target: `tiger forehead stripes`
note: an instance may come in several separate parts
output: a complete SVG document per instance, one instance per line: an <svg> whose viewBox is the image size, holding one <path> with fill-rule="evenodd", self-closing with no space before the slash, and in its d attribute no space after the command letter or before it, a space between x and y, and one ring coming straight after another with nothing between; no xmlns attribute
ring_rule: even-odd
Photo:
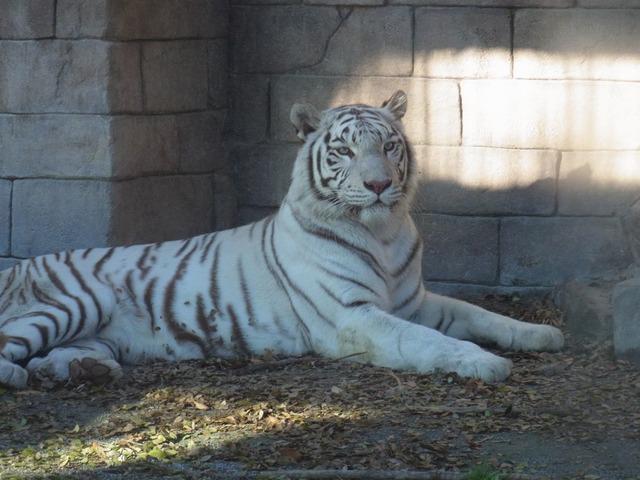
<svg viewBox="0 0 640 480"><path fill-rule="evenodd" d="M504 379L510 372L510 361L487 352L468 340L493 343L500 347L519 350L557 350L564 344L561 332L552 327L527 324L425 291L422 279L422 242L409 213L416 181L411 148L401 124L407 105L407 96L399 90L380 107L349 105L319 112L309 104L294 104L290 117L303 143L295 161L290 188L277 214L235 229L165 243L69 251L27 259L0 274L0 383L22 389L31 380L47 385L63 382L106 382L123 376L122 365L157 360L173 361L211 356L233 358L270 353L285 355L312 353L334 358L358 354L352 358L386 367L430 372L441 370L491 381Z"/></svg>

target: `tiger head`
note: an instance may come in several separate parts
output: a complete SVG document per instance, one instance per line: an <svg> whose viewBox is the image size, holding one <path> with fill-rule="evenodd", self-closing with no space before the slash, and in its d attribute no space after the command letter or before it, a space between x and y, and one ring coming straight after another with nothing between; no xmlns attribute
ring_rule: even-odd
<svg viewBox="0 0 640 480"><path fill-rule="evenodd" d="M295 104L292 108L290 118L304 144L299 153L294 168L292 186L290 192L296 202L305 205L316 215L327 218L348 217L368 225L387 222L392 218L403 217L408 209L415 190L415 175L411 147L404 134L401 120L407 109L407 95L402 91L398 91L378 108L365 105L347 105L319 112L310 104Z"/></svg>

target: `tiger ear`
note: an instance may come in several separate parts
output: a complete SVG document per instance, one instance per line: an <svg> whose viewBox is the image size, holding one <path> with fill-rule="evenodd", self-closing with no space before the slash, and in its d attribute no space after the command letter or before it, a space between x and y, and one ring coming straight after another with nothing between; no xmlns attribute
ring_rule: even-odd
<svg viewBox="0 0 640 480"><path fill-rule="evenodd" d="M290 120L296 129L297 137L304 141L305 141L308 135L314 131L317 130L320 124L320 115L314 106L310 104L294 104L290 113Z"/></svg>
<svg viewBox="0 0 640 480"><path fill-rule="evenodd" d="M407 96L405 92L401 90L398 90L387 100L383 102L382 107L388 111L395 120L401 120L405 114L407 109Z"/></svg>

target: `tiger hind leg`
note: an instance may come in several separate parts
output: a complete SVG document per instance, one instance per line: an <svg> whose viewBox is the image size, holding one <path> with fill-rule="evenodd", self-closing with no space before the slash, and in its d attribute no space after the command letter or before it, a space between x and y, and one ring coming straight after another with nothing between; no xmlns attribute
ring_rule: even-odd
<svg viewBox="0 0 640 480"><path fill-rule="evenodd" d="M85 383L104 384L116 381L121 378L123 374L121 365L116 361L116 352L110 344L100 339L85 339L76 341L71 344L54 348L43 358L34 358L30 360L26 367L32 380L45 387L50 387L60 384L70 383L75 384Z"/></svg>

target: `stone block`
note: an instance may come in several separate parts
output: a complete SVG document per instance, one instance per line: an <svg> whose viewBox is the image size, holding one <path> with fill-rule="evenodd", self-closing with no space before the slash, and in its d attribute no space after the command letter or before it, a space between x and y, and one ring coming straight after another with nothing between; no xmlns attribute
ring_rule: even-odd
<svg viewBox="0 0 640 480"><path fill-rule="evenodd" d="M442 295L469 301L475 302L484 300L487 296L505 295L503 296L524 298L528 300L533 299L543 299L549 295L552 289L546 287L511 287L466 283L425 281L425 287L428 291Z"/></svg>
<svg viewBox="0 0 640 480"><path fill-rule="evenodd" d="M214 222L214 203L213 180L211 175L182 175L178 176L168 176L148 177L113 183L111 199L113 217L109 239L112 244L132 244L164 241L190 237L213 230Z"/></svg>
<svg viewBox="0 0 640 480"><path fill-rule="evenodd" d="M20 262L20 259L9 257L1 257L0 260L0 272L7 269L11 268L15 265Z"/></svg>
<svg viewBox="0 0 640 480"><path fill-rule="evenodd" d="M608 9L613 8L640 8L640 0L578 0L578 6L585 8L604 8Z"/></svg>
<svg viewBox="0 0 640 480"><path fill-rule="evenodd" d="M274 207L263 207L243 206L239 206L238 211L236 224L239 226L248 224L262 219L276 212L278 209Z"/></svg>
<svg viewBox="0 0 640 480"><path fill-rule="evenodd" d="M610 215L626 211L640 195L640 152L626 152L606 151L604 152L563 152L560 170L559 189L559 213L569 215Z"/></svg>
<svg viewBox="0 0 640 480"><path fill-rule="evenodd" d="M304 3L310 5L326 5L349 6L380 6L385 4L385 0L304 0L303 4Z"/></svg>
<svg viewBox="0 0 640 480"><path fill-rule="evenodd" d="M629 360L640 365L640 281L637 277L620 283L614 288L612 296L613 312L614 321L613 326L614 350L617 357Z"/></svg>
<svg viewBox="0 0 640 480"><path fill-rule="evenodd" d="M230 95L229 124L229 134L231 138L243 141L258 142L266 139L269 121L269 97L270 81L268 77L256 76L233 76L229 79L231 84Z"/></svg>
<svg viewBox="0 0 640 480"><path fill-rule="evenodd" d="M612 285L607 283L570 281L559 289L554 296L554 301L563 314L564 322L568 331L576 338L582 340L602 342L612 339L613 321L611 299Z"/></svg>
<svg viewBox="0 0 640 480"><path fill-rule="evenodd" d="M0 255L9 255L10 251L11 223L11 202L12 182L7 180L0 179Z"/></svg>
<svg viewBox="0 0 640 480"><path fill-rule="evenodd" d="M268 7L250 6L232 8L230 26L233 71L239 73L281 73L315 65L323 60L326 45L342 21L340 14L336 9L330 8L299 6L272 6Z"/></svg>
<svg viewBox="0 0 640 480"><path fill-rule="evenodd" d="M410 76L412 72L412 13L410 7L386 7L382 8L374 8L354 9L344 15L337 29L332 34L323 55L309 68L301 69L305 72L334 75L367 75Z"/></svg>
<svg viewBox="0 0 640 480"><path fill-rule="evenodd" d="M640 81L640 64L638 57L637 46L640 42L640 29L636 28L640 21L640 10L604 10L570 9L562 10L527 9L516 11L514 23L514 77L521 78L623 80Z"/></svg>
<svg viewBox="0 0 640 480"><path fill-rule="evenodd" d="M463 144L468 145L519 148L552 148L572 150L596 149L640 149L640 139L634 126L640 123L640 83L564 81L488 80L464 80L462 84Z"/></svg>
<svg viewBox="0 0 640 480"><path fill-rule="evenodd" d="M207 58L208 72L208 104L210 108L223 108L227 107L228 101L228 52L226 39L210 40L207 45L208 59Z"/></svg>
<svg viewBox="0 0 640 480"><path fill-rule="evenodd" d="M498 232L499 220L492 218L482 218L416 214L414 218L424 241L423 268L423 276L429 281L448 281L487 284L495 284L498 266Z"/></svg>
<svg viewBox="0 0 640 480"><path fill-rule="evenodd" d="M287 192L290 184L292 171L298 148L298 145L264 145L238 146L231 152L233 172L238 195L238 205L245 205L267 207L278 207Z"/></svg>
<svg viewBox="0 0 640 480"><path fill-rule="evenodd" d="M234 227L237 214L237 204L236 191L232 176L225 173L217 173L213 175L214 187L214 200L215 230L222 230Z"/></svg>
<svg viewBox="0 0 640 480"><path fill-rule="evenodd" d="M57 251L79 248L106 246L108 242L108 235L111 211L110 186L106 181L34 179L14 181L12 221L13 225L12 238L12 254L21 257L29 257Z"/></svg>
<svg viewBox="0 0 640 480"><path fill-rule="evenodd" d="M54 24L54 0L0 0L0 35L0 39L19 39L52 37L54 34L53 28Z"/></svg>
<svg viewBox="0 0 640 480"><path fill-rule="evenodd" d="M293 142L297 140L294 129L289 120L290 109L294 103L313 103L319 110L351 103L363 103L378 106L398 89L404 90L408 96L408 110L404 120L408 137L416 144L458 145L460 138L460 114L458 86L455 81L381 77L333 77L311 76L283 76L276 79L272 87L271 122L272 135L276 140Z"/></svg>
<svg viewBox="0 0 640 480"><path fill-rule="evenodd" d="M44 113L53 112L96 113L139 110L141 106L138 45L125 43L117 44L92 40L77 42L58 40L43 40L39 41L22 41L0 42L0 111L20 113Z"/></svg>
<svg viewBox="0 0 640 480"><path fill-rule="evenodd" d="M564 8L574 6L576 0L389 0L389 4L404 4L413 5L436 6L454 6L477 7L519 7L523 8L530 7L553 8Z"/></svg>
<svg viewBox="0 0 640 480"><path fill-rule="evenodd" d="M91 37L126 39L163 39L220 37L226 35L228 26L228 9L227 2L223 0L107 0L58 0L57 15L57 36L62 38Z"/></svg>
<svg viewBox="0 0 640 480"><path fill-rule="evenodd" d="M222 134L224 122L224 110L170 115L160 115L146 116L142 115L114 117L111 121L111 133L112 175L119 178L162 173L190 173L209 172L221 168L225 163L225 154L222 142Z"/></svg>
<svg viewBox="0 0 640 480"><path fill-rule="evenodd" d="M415 59L414 74L419 76L436 77L511 77L511 13L508 9L462 8L417 8L415 15Z"/></svg>
<svg viewBox="0 0 640 480"><path fill-rule="evenodd" d="M626 235L636 258L637 264L640 257L640 202L637 201L621 215L621 218Z"/></svg>
<svg viewBox="0 0 640 480"><path fill-rule="evenodd" d="M501 285L520 285L553 286L571 279L604 279L631 265L632 258L618 218L577 217L557 217L549 218L515 217L502 219L500 246L501 256Z"/></svg>
<svg viewBox="0 0 640 480"><path fill-rule="evenodd" d="M186 40L170 42L145 42L142 46L142 70L145 110L168 112L199 110L207 108L208 100L207 42L198 40Z"/></svg>
<svg viewBox="0 0 640 480"><path fill-rule="evenodd" d="M0 115L0 137L2 145L0 152L0 176L27 177L101 177L110 176L111 170L109 121L105 116L91 115Z"/></svg>
<svg viewBox="0 0 640 480"><path fill-rule="evenodd" d="M275 5L296 4L301 4L303 0L230 0L230 4L233 6L240 5Z"/></svg>
<svg viewBox="0 0 640 480"><path fill-rule="evenodd" d="M534 215L549 215L554 212L556 195L556 169L558 158L557 152L545 150L515 150L475 147L442 147L416 146L415 151L419 187L416 199L416 208L430 212L475 215L500 215L511 214Z"/></svg>

